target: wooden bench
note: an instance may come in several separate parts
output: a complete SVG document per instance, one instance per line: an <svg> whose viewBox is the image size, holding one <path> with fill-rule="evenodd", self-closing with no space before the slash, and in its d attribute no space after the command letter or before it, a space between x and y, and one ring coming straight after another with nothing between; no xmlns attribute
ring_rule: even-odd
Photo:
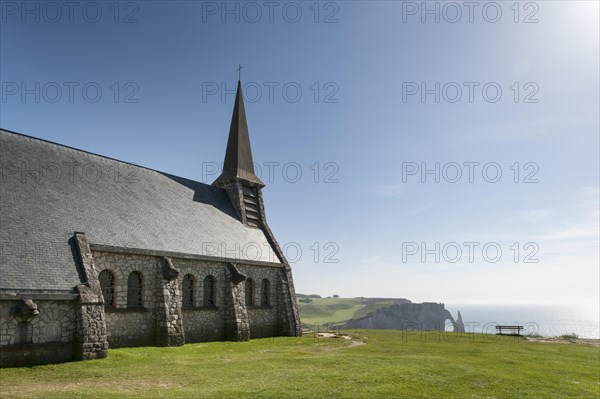
<svg viewBox="0 0 600 399"><path fill-rule="evenodd" d="M524 329L524 326L515 325L507 326L502 326L498 325L495 327L497 331L496 334L499 335L520 335L520 331ZM503 331L507 331L510 333L503 333Z"/></svg>

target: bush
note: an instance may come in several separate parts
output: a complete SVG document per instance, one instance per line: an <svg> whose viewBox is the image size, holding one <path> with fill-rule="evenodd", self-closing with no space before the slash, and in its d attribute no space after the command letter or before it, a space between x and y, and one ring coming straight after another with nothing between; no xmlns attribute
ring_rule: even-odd
<svg viewBox="0 0 600 399"><path fill-rule="evenodd" d="M543 336L541 334L537 333L530 333L525 335L528 337L535 338L543 338Z"/></svg>
<svg viewBox="0 0 600 399"><path fill-rule="evenodd" d="M578 334L574 333L569 333L571 334L564 334L560 336L560 338L568 340L574 340L579 338Z"/></svg>

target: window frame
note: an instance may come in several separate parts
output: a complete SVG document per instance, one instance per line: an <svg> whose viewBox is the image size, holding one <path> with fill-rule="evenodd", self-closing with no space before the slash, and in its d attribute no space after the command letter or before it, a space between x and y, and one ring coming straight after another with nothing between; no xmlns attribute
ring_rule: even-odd
<svg viewBox="0 0 600 399"><path fill-rule="evenodd" d="M137 271L133 271L128 275L127 286L127 308L133 309L143 308L143 277L141 272ZM132 278L134 275L137 279L136 283L137 287L132 286ZM133 296L135 294L132 292L132 288L137 288L138 291L135 299Z"/></svg>
<svg viewBox="0 0 600 399"><path fill-rule="evenodd" d="M254 306L256 305L255 298L255 284L253 279L251 278L247 278L245 284L245 302L246 306Z"/></svg>
<svg viewBox="0 0 600 399"><path fill-rule="evenodd" d="M270 307L271 305L271 295L270 288L271 284L269 280L270 279L264 278L261 282L261 306L264 307Z"/></svg>
<svg viewBox="0 0 600 399"><path fill-rule="evenodd" d="M31 322L27 320L22 320L17 323L15 332L14 343L18 345L28 345L33 343L33 326Z"/></svg>
<svg viewBox="0 0 600 399"><path fill-rule="evenodd" d="M214 308L217 306L216 295L216 281L213 275L207 275L203 281L203 307L210 308Z"/></svg>
<svg viewBox="0 0 600 399"><path fill-rule="evenodd" d="M196 298L196 280L195 276L189 273L183 277L182 282L182 308L191 308L195 306ZM186 287L186 282L189 282L189 286ZM186 293L186 288L188 289Z"/></svg>
<svg viewBox="0 0 600 399"><path fill-rule="evenodd" d="M100 284L103 297L104 305L105 307L112 308L116 307L116 274L110 269L103 269L98 275L98 279ZM108 275L108 288L103 283L103 276ZM110 297L108 301L105 294L108 290Z"/></svg>

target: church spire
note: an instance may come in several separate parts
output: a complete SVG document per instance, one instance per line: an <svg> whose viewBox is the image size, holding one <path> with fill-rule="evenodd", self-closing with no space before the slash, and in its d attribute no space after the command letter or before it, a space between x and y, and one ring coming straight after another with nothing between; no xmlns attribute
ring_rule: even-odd
<svg viewBox="0 0 600 399"><path fill-rule="evenodd" d="M264 184L255 174L245 111L241 82L238 79L237 89L233 113L230 128L229 135L222 173L214 184L218 185L219 183L234 179L238 179L253 186L264 187Z"/></svg>
<svg viewBox="0 0 600 399"><path fill-rule="evenodd" d="M241 81L238 81L237 90L222 173L213 183L213 185L224 189L243 223L249 226L260 228L263 224L265 219L261 191L265 185L255 174L244 105Z"/></svg>

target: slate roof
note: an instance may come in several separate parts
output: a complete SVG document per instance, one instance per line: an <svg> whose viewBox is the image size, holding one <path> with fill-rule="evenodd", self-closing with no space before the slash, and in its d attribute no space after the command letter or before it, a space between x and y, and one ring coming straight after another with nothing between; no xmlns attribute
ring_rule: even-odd
<svg viewBox="0 0 600 399"><path fill-rule="evenodd" d="M11 289L58 291L71 290L80 280L72 245L69 241L75 231L83 231L91 244L208 256L212 256L280 263L262 230L245 226L239 219L226 193L223 189L13 132L0 129L0 292Z"/></svg>

